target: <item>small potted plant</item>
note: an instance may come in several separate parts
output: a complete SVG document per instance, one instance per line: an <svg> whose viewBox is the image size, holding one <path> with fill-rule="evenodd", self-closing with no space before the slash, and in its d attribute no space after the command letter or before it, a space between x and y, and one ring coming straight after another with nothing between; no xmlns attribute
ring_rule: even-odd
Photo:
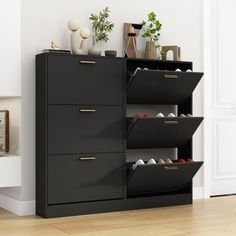
<svg viewBox="0 0 236 236"><path fill-rule="evenodd" d="M150 40L146 42L145 57L149 59L157 59L157 49L160 49L159 38L160 40L160 33L162 26L162 25L158 19L157 20L157 16L155 12L151 12L148 14L148 18L147 22L145 21L142 22L143 27L142 28L143 32L142 37L147 38Z"/></svg>
<svg viewBox="0 0 236 236"><path fill-rule="evenodd" d="M101 41L107 42L109 39L108 35L112 31L114 27L114 23L108 20L110 13L110 11L108 7L106 7L106 8L101 11L100 11L98 15L94 14L91 14L89 19L92 21L92 31L94 32L93 41L93 46L89 49L88 54L91 55L101 55L101 51L97 44L99 41L103 42Z"/></svg>

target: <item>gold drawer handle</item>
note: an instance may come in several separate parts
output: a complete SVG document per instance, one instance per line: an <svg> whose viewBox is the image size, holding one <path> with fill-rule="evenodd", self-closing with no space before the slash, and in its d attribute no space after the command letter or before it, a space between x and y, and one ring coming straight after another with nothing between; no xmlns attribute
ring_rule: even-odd
<svg viewBox="0 0 236 236"><path fill-rule="evenodd" d="M171 74L167 75L167 74L163 76L167 79L178 79L178 75L169 75Z"/></svg>
<svg viewBox="0 0 236 236"><path fill-rule="evenodd" d="M96 111L96 109L80 109L80 112L95 113Z"/></svg>
<svg viewBox="0 0 236 236"><path fill-rule="evenodd" d="M164 169L167 170L178 170L178 166L165 166Z"/></svg>
<svg viewBox="0 0 236 236"><path fill-rule="evenodd" d="M178 124L178 121L165 121L163 122L167 125L174 125Z"/></svg>
<svg viewBox="0 0 236 236"><path fill-rule="evenodd" d="M96 64L96 62L94 61L80 61L81 64Z"/></svg>
<svg viewBox="0 0 236 236"><path fill-rule="evenodd" d="M79 159L82 161L92 160L96 160L96 157L80 157Z"/></svg>

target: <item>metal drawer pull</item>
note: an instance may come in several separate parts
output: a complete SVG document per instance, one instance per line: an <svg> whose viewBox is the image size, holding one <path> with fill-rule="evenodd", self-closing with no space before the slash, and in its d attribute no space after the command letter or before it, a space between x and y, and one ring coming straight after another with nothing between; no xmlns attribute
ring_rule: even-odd
<svg viewBox="0 0 236 236"><path fill-rule="evenodd" d="M169 125L174 125L178 124L178 121L164 121L164 124Z"/></svg>
<svg viewBox="0 0 236 236"><path fill-rule="evenodd" d="M170 75L165 75L163 76L167 79L178 79L178 75L172 75L168 74Z"/></svg>
<svg viewBox="0 0 236 236"><path fill-rule="evenodd" d="M79 159L82 161L91 160L96 160L96 157L80 157Z"/></svg>
<svg viewBox="0 0 236 236"><path fill-rule="evenodd" d="M178 170L178 166L165 166L164 169L167 170Z"/></svg>
<svg viewBox="0 0 236 236"><path fill-rule="evenodd" d="M80 112L85 112L92 113L96 112L96 109L80 109Z"/></svg>
<svg viewBox="0 0 236 236"><path fill-rule="evenodd" d="M96 62L94 61L80 61L81 64L96 64Z"/></svg>

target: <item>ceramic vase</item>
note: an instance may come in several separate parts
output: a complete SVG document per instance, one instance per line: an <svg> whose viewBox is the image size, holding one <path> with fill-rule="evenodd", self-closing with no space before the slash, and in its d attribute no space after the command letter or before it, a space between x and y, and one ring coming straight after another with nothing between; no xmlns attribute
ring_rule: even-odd
<svg viewBox="0 0 236 236"><path fill-rule="evenodd" d="M93 46L89 49L88 54L89 55L97 56L101 56L101 49L98 47L95 36L93 36Z"/></svg>

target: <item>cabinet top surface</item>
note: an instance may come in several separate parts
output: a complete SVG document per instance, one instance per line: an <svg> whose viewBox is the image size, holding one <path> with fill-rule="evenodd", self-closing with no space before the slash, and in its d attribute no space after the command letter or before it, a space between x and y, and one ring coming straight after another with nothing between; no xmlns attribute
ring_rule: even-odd
<svg viewBox="0 0 236 236"><path fill-rule="evenodd" d="M91 58L96 58L111 59L115 59L113 60L119 59L123 59L131 62L134 61L141 61L139 62L146 61L154 62L167 63L183 63L190 64L193 62L187 61L183 61L165 60L157 60L153 59L139 58L135 58L117 57L99 56L81 55L72 54L66 53L56 53L52 52L48 53L49 52L43 52L45 53L40 53L36 55L54 55L60 56L75 57Z"/></svg>

